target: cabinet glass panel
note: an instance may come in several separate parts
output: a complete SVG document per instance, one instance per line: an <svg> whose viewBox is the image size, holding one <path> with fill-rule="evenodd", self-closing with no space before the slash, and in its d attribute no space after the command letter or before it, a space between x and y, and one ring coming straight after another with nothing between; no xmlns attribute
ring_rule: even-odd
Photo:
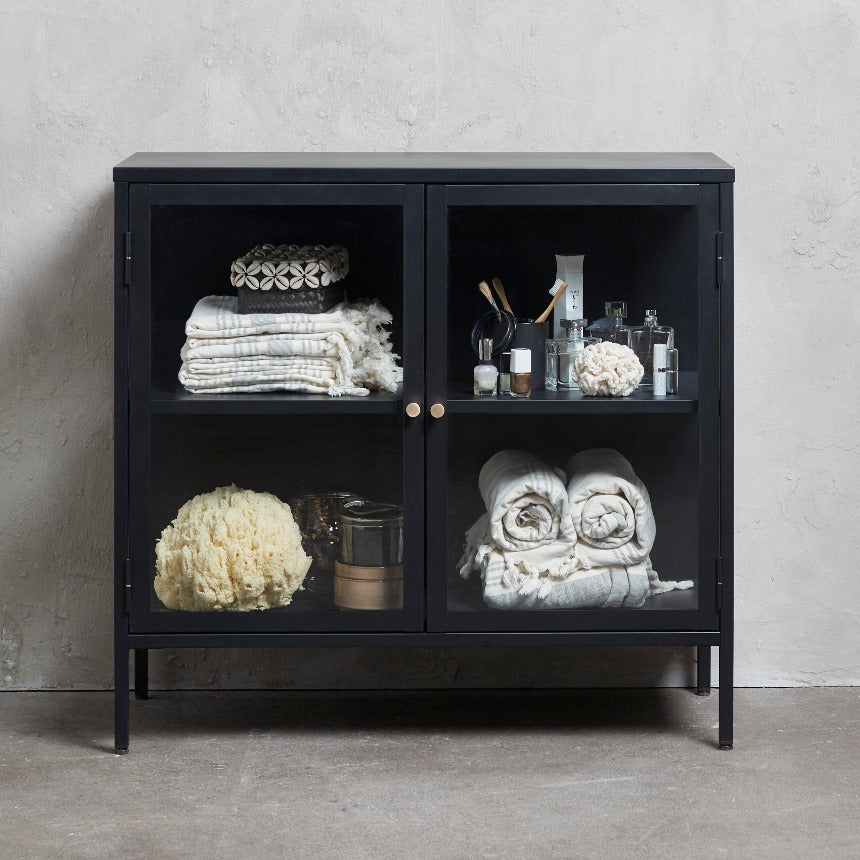
<svg viewBox="0 0 860 860"><path fill-rule="evenodd" d="M419 400L423 378L423 318L405 285L421 289L420 196L400 186L312 185L139 185L129 193L133 255L130 300L130 464L131 632L362 632L416 630L423 624L423 468L421 424L405 417L404 389ZM314 257L321 246L340 246L348 251L348 269L329 310L277 307L273 314L305 313L304 317L241 315L230 264L260 245L311 246L303 256ZM311 281L281 290L270 271L255 272L258 296L293 297ZM302 273L290 267L279 279L317 275L320 289L329 285L306 259ZM204 297L213 310L200 317Z"/></svg>
<svg viewBox="0 0 860 860"><path fill-rule="evenodd" d="M403 222L401 206L296 206L231 206L154 205L151 210L152 252L152 386L155 397L183 397L185 393L177 378L179 354L185 340L185 324L199 299L211 295L237 295L230 279L231 263L260 244L339 245L349 252L349 272L340 283L351 301L367 298L376 299L392 315L391 340L395 354L403 356Z"/></svg>
<svg viewBox="0 0 860 860"><path fill-rule="evenodd" d="M429 496L447 525L445 551L429 549L431 580L442 567L439 589L444 595L429 602L429 618L435 629L458 631L549 631L711 629L716 623L715 585L716 543L717 348L715 264L716 196L701 186L570 186L449 188L431 201L444 228L430 253L439 256L435 271L445 282L444 294L433 300L448 325L436 343L448 358L443 368L430 367L432 399L445 400L444 426L428 436L429 458L445 476L444 488L435 468L428 470ZM596 322L606 315L605 303L625 303L624 326L641 327L646 317L672 327L679 357L677 391L660 397L645 383L622 396L587 396L578 387L546 389L545 340L555 336L550 289L563 266L556 257L581 257L582 281L569 277L569 290L579 292L581 306L558 317ZM531 395L476 395L472 389L478 324L493 340L498 364L499 340L514 329L504 349L531 349ZM515 324L500 320L478 288L481 281L493 284L496 302L508 301ZM570 354L557 365L568 375ZM437 333L429 332L429 355Z"/></svg>
<svg viewBox="0 0 860 860"><path fill-rule="evenodd" d="M696 610L699 578L697 431L695 415L665 415L655 422L654 416L530 415L509 414L502 416L455 415L450 418L448 468L447 612L457 614L497 612L499 625L512 612L582 608L611 608L635 614L655 610ZM616 450L630 463L641 485L619 482L618 460L609 454L571 461L574 454L596 448ZM693 581L693 587L648 597L650 562L661 581ZM536 458L520 469L521 459L504 451L528 451ZM478 479L483 465L495 455L496 468L485 469L482 494ZM489 523L485 499L496 499L491 515ZM656 537L646 521L653 511Z"/></svg>
<svg viewBox="0 0 860 860"><path fill-rule="evenodd" d="M404 566L404 522L402 506L402 418L395 414L355 416L345 422L328 415L156 415L152 416L151 503L147 569L140 585L145 587L147 615L178 617L176 625L231 627L246 625L276 629L331 629L403 629L403 579L422 575L421 570Z"/></svg>
<svg viewBox="0 0 860 860"><path fill-rule="evenodd" d="M553 298L549 293L557 274L556 255L582 255L584 290L581 316L593 323L604 316L604 302L623 301L627 307L626 326L642 326L646 310L657 309L659 321L674 327L681 371L696 372L699 364L698 307L698 207L692 206L457 206L448 208L448 380L450 397L471 393L476 359L470 344L473 323L491 308L478 289L479 281L499 277L514 314L520 319L538 319ZM526 327L522 327L523 341L512 344L529 347ZM553 330L553 314L544 328L547 334Z"/></svg>

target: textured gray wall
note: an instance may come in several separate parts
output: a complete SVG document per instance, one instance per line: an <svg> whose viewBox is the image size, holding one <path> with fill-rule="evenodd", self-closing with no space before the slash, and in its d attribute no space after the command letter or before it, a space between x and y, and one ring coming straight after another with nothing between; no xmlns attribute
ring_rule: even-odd
<svg viewBox="0 0 860 860"><path fill-rule="evenodd" d="M857 157L860 11L856 2L525 2L202 2L0 2L0 670L0 688L109 686L111 677L111 165L137 150L712 150L737 166L737 673L741 684L846 684L860 681L860 584L852 541L858 530L858 339L860 296L856 290L860 164ZM691 652L516 651L368 651L165 653L154 659L155 682L182 686L617 683L684 682L691 676Z"/></svg>

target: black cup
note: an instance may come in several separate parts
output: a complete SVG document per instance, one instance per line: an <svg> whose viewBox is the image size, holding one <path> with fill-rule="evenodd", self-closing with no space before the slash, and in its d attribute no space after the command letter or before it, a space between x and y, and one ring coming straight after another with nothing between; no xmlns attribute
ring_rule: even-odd
<svg viewBox="0 0 860 860"><path fill-rule="evenodd" d="M518 319L516 325L511 349L525 348L531 350L531 384L532 390L543 390L545 386L545 343L549 335L549 322L537 323L531 320Z"/></svg>

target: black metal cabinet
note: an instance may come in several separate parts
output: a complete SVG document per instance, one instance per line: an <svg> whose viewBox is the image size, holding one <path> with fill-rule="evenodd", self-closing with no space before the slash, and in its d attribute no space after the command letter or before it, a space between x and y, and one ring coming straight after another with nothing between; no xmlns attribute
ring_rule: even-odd
<svg viewBox="0 0 860 860"><path fill-rule="evenodd" d="M732 744L732 352L732 168L711 154L336 155L216 154L137 154L116 167L115 465L116 749L128 750L128 649L135 649L135 692L146 698L148 648L314 644L683 644L699 646L698 692L710 690L710 646L720 645L720 747ZM481 511L476 475L486 457L500 448L527 448L557 462L586 447L616 447L630 459L650 490L659 528L653 560L665 579L693 578L694 589L658 596L638 610L496 611L483 606L476 583L464 583L455 569L465 530ZM155 540L185 499L231 481L289 498L339 481L404 506L404 601L402 611L346 612L298 598L287 608L247 613L166 611L153 594ZM185 321L199 297L229 291L229 262L260 241L345 243L353 256L349 293L378 296L393 313L393 342L405 368L402 391L361 398L271 394L193 395L176 380ZM682 368L681 392L662 400L641 392L619 401L540 391L525 400L473 398L468 328L483 306L475 284L498 273L519 315L534 317L545 306L557 252L586 254L585 314L599 317L604 299L626 299L634 319L654 304L676 329Z"/></svg>

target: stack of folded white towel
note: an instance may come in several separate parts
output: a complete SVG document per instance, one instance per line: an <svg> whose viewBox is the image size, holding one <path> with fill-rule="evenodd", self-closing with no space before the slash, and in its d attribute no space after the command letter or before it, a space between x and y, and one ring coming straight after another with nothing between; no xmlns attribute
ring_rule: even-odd
<svg viewBox="0 0 860 860"><path fill-rule="evenodd" d="M186 325L187 339L181 351L180 383L190 392L208 394L283 391L331 395L367 395L373 390L395 392L404 374L392 349L387 325L393 320L389 311L377 302L339 304L326 313L238 314L236 296L206 296L197 303Z"/></svg>
<svg viewBox="0 0 860 860"><path fill-rule="evenodd" d="M642 606L647 596L692 587L692 580L662 582L651 566L650 553L657 532L648 492L623 455L612 449L589 449L572 457L565 471L554 469L527 452L506 450L496 453L482 467L478 483L487 512L469 529L459 571L466 579L474 570L481 573L485 603L499 609L540 608L606 608Z"/></svg>

